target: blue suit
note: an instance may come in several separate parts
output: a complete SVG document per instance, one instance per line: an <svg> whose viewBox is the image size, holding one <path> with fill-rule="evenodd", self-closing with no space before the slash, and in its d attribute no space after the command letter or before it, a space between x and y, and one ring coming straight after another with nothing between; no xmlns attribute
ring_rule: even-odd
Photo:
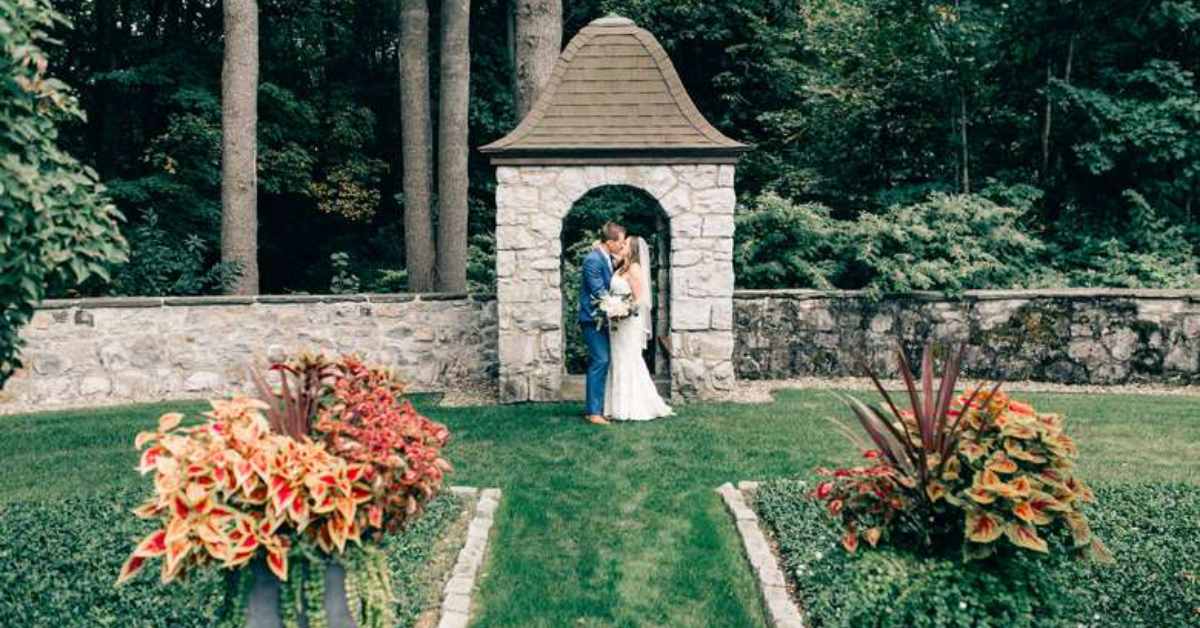
<svg viewBox="0 0 1200 628"><path fill-rule="evenodd" d="M594 321L596 310L594 300L607 292L613 272L611 263L606 252L594 248L584 259L582 267L582 277L579 301L578 321L582 327L583 337L588 351L589 361L586 378L586 390L585 415L602 415L610 356L610 345L607 328L597 329Z"/></svg>

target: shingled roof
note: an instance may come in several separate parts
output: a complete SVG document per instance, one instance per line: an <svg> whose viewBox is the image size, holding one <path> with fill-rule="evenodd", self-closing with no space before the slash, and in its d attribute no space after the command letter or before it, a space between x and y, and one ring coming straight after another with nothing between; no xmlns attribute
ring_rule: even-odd
<svg viewBox="0 0 1200 628"><path fill-rule="evenodd" d="M685 91L668 56L654 36L623 17L611 16L595 20L579 32L562 52L542 94L517 128L501 139L479 148L497 164L629 163L659 163L677 161L697 163L731 163L749 147L723 135L704 119Z"/></svg>

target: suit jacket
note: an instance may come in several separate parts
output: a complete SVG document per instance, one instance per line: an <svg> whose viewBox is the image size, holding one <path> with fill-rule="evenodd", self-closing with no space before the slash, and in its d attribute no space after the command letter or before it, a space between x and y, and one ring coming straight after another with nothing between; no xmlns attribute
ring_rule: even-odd
<svg viewBox="0 0 1200 628"><path fill-rule="evenodd" d="M583 323L593 323L596 311L594 300L598 297L608 292L613 271L610 259L604 250L594 248L584 259L581 270L582 277L579 300L578 322Z"/></svg>

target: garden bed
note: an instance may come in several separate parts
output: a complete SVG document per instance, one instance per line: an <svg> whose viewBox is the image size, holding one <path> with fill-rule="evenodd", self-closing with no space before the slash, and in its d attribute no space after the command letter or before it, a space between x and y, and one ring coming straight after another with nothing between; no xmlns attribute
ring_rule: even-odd
<svg viewBox="0 0 1200 628"><path fill-rule="evenodd" d="M1110 565L1063 558L1023 558L1002 566L943 558L922 558L898 550L861 548L852 556L839 546L840 534L822 505L807 496L813 484L793 479L765 482L748 496L762 528L778 554L787 582L809 626L948 626L971 625L1024 626L1173 626L1200 625L1200 486L1181 484L1115 484L1096 487L1097 503L1086 512L1095 531L1112 552L1117 563Z"/></svg>
<svg viewBox="0 0 1200 628"><path fill-rule="evenodd" d="M0 614L6 625L33 626L211 626L222 605L226 575L217 569L199 571L189 579L165 586L159 585L157 569L147 570L121 588L113 583L131 547L152 528L152 523L132 517L128 511L145 497L145 488L119 490L107 495L80 496L52 502L18 502L0 505L0 602ZM399 626L433 627L439 619L443 585L449 578L457 557L467 538L469 524L475 512L476 494L445 492L427 505L426 512L405 533L385 538Z"/></svg>

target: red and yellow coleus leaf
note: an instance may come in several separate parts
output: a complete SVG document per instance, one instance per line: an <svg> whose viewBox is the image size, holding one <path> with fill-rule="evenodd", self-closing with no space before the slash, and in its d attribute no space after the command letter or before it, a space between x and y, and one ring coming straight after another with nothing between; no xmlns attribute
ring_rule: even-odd
<svg viewBox="0 0 1200 628"><path fill-rule="evenodd" d="M1094 494L1091 489L1084 484L1082 480L1071 476L1066 483L1066 488L1078 499L1086 503L1091 503L1095 501Z"/></svg>
<svg viewBox="0 0 1200 628"><path fill-rule="evenodd" d="M1040 455L1028 451L1022 447L1019 441L1013 438L1006 438L1004 444L1005 452L1012 458L1028 462L1037 463L1046 463L1046 458Z"/></svg>
<svg viewBox="0 0 1200 628"><path fill-rule="evenodd" d="M157 469L157 459L166 452L162 447L157 445L147 449L142 452L137 469L140 474L144 475L149 472Z"/></svg>
<svg viewBox="0 0 1200 628"><path fill-rule="evenodd" d="M865 531L864 536L865 540L873 547L876 547L880 538L882 533L880 528L876 527L871 527Z"/></svg>
<svg viewBox="0 0 1200 628"><path fill-rule="evenodd" d="M1009 400L1007 409L1010 411L1019 415L1028 416L1035 416L1034 409L1029 404L1014 400Z"/></svg>
<svg viewBox="0 0 1200 628"><path fill-rule="evenodd" d="M146 563L146 558L135 555L131 555L123 565L116 580L116 584L120 585L132 578L144 568Z"/></svg>
<svg viewBox="0 0 1200 628"><path fill-rule="evenodd" d="M986 454L987 450L979 444L974 442L964 442L959 445L959 453L966 457L969 461L974 462Z"/></svg>
<svg viewBox="0 0 1200 628"><path fill-rule="evenodd" d="M156 440L162 435L158 432L142 431L136 435L134 443L135 449L140 450L147 444Z"/></svg>
<svg viewBox="0 0 1200 628"><path fill-rule="evenodd" d="M990 504L994 502L996 498L994 494L988 490L980 486L976 486L967 490L966 495L973 501L980 504Z"/></svg>
<svg viewBox="0 0 1200 628"><path fill-rule="evenodd" d="M151 558L161 556L166 553L167 531L160 529L152 532L140 542L133 552L133 556L145 558Z"/></svg>
<svg viewBox="0 0 1200 628"><path fill-rule="evenodd" d="M1028 478L1024 476L1017 476L1008 482L1001 484L991 489L998 494L1009 499L1024 498L1029 496L1032 491L1032 486Z"/></svg>
<svg viewBox="0 0 1200 628"><path fill-rule="evenodd" d="M184 417L181 413L167 413L160 416L158 423L158 432L161 434L169 432L177 427L181 422Z"/></svg>
<svg viewBox="0 0 1200 628"><path fill-rule="evenodd" d="M288 563L287 550L283 547L277 548L269 548L267 552L266 561L269 569L282 581L287 581L287 573Z"/></svg>
<svg viewBox="0 0 1200 628"><path fill-rule="evenodd" d="M1014 503L1012 510L1013 514L1020 519L1026 522L1036 525L1044 525L1049 524L1052 520L1044 511L1035 507L1033 500Z"/></svg>
<svg viewBox="0 0 1200 628"><path fill-rule="evenodd" d="M1015 473L1019 469L1018 465L1003 452L996 452L989 461L985 468L998 473L1010 474Z"/></svg>
<svg viewBox="0 0 1200 628"><path fill-rule="evenodd" d="M1086 546L1092 541L1092 533L1084 515L1078 512L1067 512L1063 517L1071 534L1073 543L1076 548Z"/></svg>
<svg viewBox="0 0 1200 628"><path fill-rule="evenodd" d="M945 485L940 482L932 481L927 483L925 489L930 502L935 503L945 497L947 492Z"/></svg>
<svg viewBox="0 0 1200 628"><path fill-rule="evenodd" d="M131 511L136 517L143 519L148 519L157 517L165 508L157 502L158 501L153 499L138 506Z"/></svg>
<svg viewBox="0 0 1200 628"><path fill-rule="evenodd" d="M1059 456L1067 458L1075 458L1078 454L1078 449L1073 439L1066 435L1060 433L1043 436L1042 442L1049 447L1052 452Z"/></svg>
<svg viewBox="0 0 1200 628"><path fill-rule="evenodd" d="M1029 440L1038 437L1038 430L1032 425L1026 422L1010 421L1001 429L1001 435L1007 437L1022 440Z"/></svg>
<svg viewBox="0 0 1200 628"><path fill-rule="evenodd" d="M1004 484L997 474L993 471L989 469L985 469L980 473L975 476L974 483L975 487L991 490L995 490Z"/></svg>
<svg viewBox="0 0 1200 628"><path fill-rule="evenodd" d="M982 510L973 509L966 512L966 531L968 540L977 543L990 543L999 538L1003 530L1002 523L999 518Z"/></svg>
<svg viewBox="0 0 1200 628"><path fill-rule="evenodd" d="M960 459L956 456L948 459L943 469L942 479L948 481L958 480L960 478L961 464Z"/></svg>
<svg viewBox="0 0 1200 628"><path fill-rule="evenodd" d="M842 535L841 543L846 552L855 553L858 546L858 535L852 530L848 530Z"/></svg>
<svg viewBox="0 0 1200 628"><path fill-rule="evenodd" d="M178 575L184 559L193 548L193 544L187 540L180 540L168 544L167 551L162 565L161 580L164 585L170 582Z"/></svg>
<svg viewBox="0 0 1200 628"><path fill-rule="evenodd" d="M1036 529L1030 526L1015 522L1009 522L1004 531L1006 536L1011 543L1020 547L1043 553L1048 553L1048 547L1046 541L1038 535Z"/></svg>

